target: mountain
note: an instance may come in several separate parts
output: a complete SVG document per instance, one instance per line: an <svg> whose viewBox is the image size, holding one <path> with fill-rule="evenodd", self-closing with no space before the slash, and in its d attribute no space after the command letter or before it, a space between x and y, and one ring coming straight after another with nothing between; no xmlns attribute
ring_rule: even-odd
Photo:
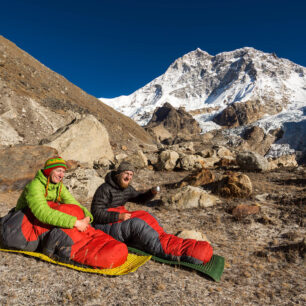
<svg viewBox="0 0 306 306"><path fill-rule="evenodd" d="M246 47L229 52L224 52L213 56L199 49L186 54L172 63L165 73L130 95L109 99L99 99L142 125L146 125L150 120L155 109L167 102L176 107L184 107L199 122L203 133L215 129L219 129L223 126L234 127L250 124L259 125L267 132L280 127L284 129L284 139L294 149L302 150L306 148L306 142L303 138L306 116L306 68L298 65L286 59L279 58L274 54L265 53L253 48ZM295 131L301 131L295 137L300 137L300 140L291 142L291 136ZM241 133L241 128L231 129L235 133ZM228 118L234 121L230 125Z"/></svg>
<svg viewBox="0 0 306 306"><path fill-rule="evenodd" d="M96 98L89 95L60 75L46 67L27 53L0 35L0 147L19 144L30 145L36 145L70 123L87 115L92 115L102 123L108 131L111 143L116 147L123 145L136 151L138 145L149 144L153 143L152 137L141 127L132 120L101 102Z"/></svg>

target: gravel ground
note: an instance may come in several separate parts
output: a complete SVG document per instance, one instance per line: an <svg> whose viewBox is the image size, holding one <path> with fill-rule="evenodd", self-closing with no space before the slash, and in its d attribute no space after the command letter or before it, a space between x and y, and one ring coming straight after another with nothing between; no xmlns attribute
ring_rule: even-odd
<svg viewBox="0 0 306 306"><path fill-rule="evenodd" d="M302 240L305 236L305 201L306 197L305 176L305 168L300 171L289 171L281 170L265 174L247 173L253 182L254 194L252 198L235 200L223 199L222 204L204 209L197 209L182 211L168 209L153 202L147 206L128 204L129 209L143 209L155 214L167 232L172 233L185 229L192 229L203 232L207 235L213 246L215 254L224 256L226 260L225 268L221 281L217 283L196 272L150 261L133 273L123 276L112 277L79 272L22 255L0 252L0 305L44 305L48 304L95 305L265 305L306 305L305 282L305 244ZM141 188L177 181L186 174L178 173L159 173L150 171L141 173L135 178L134 187ZM231 214L232 208L239 204L256 204L261 206L261 212L237 221ZM15 204L20 192L0 194L0 216L5 215ZM259 197L268 192L268 197ZM167 192L163 186L162 192ZM90 200L85 205L89 207Z"/></svg>

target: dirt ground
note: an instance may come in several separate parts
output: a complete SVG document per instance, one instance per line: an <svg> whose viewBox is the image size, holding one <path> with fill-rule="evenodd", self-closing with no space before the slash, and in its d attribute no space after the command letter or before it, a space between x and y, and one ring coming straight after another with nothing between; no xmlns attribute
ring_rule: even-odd
<svg viewBox="0 0 306 306"><path fill-rule="evenodd" d="M254 190L252 197L245 199L222 199L222 203L205 209L175 210L162 206L157 200L145 205L128 204L128 208L147 210L156 216L167 232L175 234L178 230L191 229L206 233L214 249L214 253L225 257L226 263L221 281L217 283L196 272L149 261L135 272L124 276L112 277L88 274L53 265L39 260L21 255L0 252L0 305L52 305L56 304L79 305L289 305L306 305L305 278L306 274L305 263L305 241L306 168L300 167L292 170L278 170L267 173L246 173L252 181ZM188 174L180 172L158 172L143 170L136 177L133 185L139 189L145 189L158 184L162 186L161 193L168 192L163 185L178 181ZM232 209L239 204L260 205L260 212L242 219L233 218ZM20 192L0 194L0 216L4 216L15 205ZM89 200L85 205L90 206Z"/></svg>

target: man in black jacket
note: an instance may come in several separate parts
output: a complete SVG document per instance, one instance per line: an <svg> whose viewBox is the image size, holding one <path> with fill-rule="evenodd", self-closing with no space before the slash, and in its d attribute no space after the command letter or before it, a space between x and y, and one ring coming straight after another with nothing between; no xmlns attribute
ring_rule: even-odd
<svg viewBox="0 0 306 306"><path fill-rule="evenodd" d="M209 261L212 255L212 248L208 242L198 241L191 239L183 239L170 234L167 234L157 220L150 213L143 211L127 211L124 206L126 202L144 203L154 198L158 191L159 187L152 188L147 191L142 193L135 190L130 184L134 174L134 168L130 163L122 162L116 171L112 171L106 175L104 183L96 190L92 203L91 210L94 220L94 227L103 231L114 238L131 246L138 248L151 254L171 260L180 260L198 264Z"/></svg>
<svg viewBox="0 0 306 306"><path fill-rule="evenodd" d="M117 211L112 210L112 208L122 208L126 202L145 203L153 199L157 192L155 187L144 193L141 193L135 190L130 184L134 174L134 168L129 162L122 162L116 171L109 172L105 178L105 183L100 186L95 193L92 203L91 210L94 217L94 223L101 224L111 223L119 221L125 221L131 218L131 213Z"/></svg>

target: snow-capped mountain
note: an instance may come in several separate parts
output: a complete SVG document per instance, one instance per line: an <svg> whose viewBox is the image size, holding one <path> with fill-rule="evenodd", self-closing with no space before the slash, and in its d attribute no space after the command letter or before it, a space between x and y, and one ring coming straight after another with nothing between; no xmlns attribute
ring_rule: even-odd
<svg viewBox="0 0 306 306"><path fill-rule="evenodd" d="M306 68L298 65L286 59L279 58L274 54L265 53L252 48L247 47L228 52L224 52L213 56L199 49L186 54L172 63L165 73L130 95L109 99L99 99L105 103L133 119L140 125L146 125L150 119L154 110L167 102L176 108L182 106L188 111L192 113L204 132L214 129L221 128L211 120L220 112L233 103L244 102L258 100L264 107L264 113L261 119L255 123L268 131L277 127L283 126L285 122L300 122L306 120L305 112L306 106Z"/></svg>

